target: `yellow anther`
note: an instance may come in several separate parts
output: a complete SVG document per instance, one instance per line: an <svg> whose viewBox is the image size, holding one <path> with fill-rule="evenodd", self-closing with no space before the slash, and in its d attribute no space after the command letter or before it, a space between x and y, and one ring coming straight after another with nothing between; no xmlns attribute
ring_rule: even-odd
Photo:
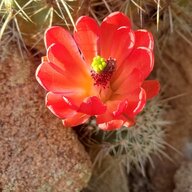
<svg viewBox="0 0 192 192"><path fill-rule="evenodd" d="M103 70L103 66L101 65L98 66L99 70L103 71L101 70Z"/></svg>
<svg viewBox="0 0 192 192"><path fill-rule="evenodd" d="M105 61L105 59L98 55L99 56L94 57L93 60L92 64L91 65L94 71L98 73L101 73L105 68L107 64Z"/></svg>
<svg viewBox="0 0 192 192"><path fill-rule="evenodd" d="M106 62L104 61L102 61L102 66L106 67Z"/></svg>

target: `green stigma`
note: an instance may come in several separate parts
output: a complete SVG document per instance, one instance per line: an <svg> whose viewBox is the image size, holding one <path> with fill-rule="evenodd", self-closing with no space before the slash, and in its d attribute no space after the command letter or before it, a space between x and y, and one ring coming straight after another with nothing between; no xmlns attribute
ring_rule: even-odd
<svg viewBox="0 0 192 192"><path fill-rule="evenodd" d="M104 58L101 57L101 56L97 56L93 58L93 61L91 65L94 71L98 73L101 73L105 68L107 64L104 59Z"/></svg>

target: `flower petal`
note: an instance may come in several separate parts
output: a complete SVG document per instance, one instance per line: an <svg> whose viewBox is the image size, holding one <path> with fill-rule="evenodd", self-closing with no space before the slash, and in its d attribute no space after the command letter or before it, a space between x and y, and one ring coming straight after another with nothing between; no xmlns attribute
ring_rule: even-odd
<svg viewBox="0 0 192 192"><path fill-rule="evenodd" d="M82 113L84 113L92 116L95 115L99 115L105 113L107 107L103 104L99 98L95 96L91 96L91 97L86 98L80 106L78 111Z"/></svg>
<svg viewBox="0 0 192 192"><path fill-rule="evenodd" d="M135 41L135 36L133 31L128 27L126 27L124 26L117 29L114 34L113 40L111 46L111 51L110 55L111 57L116 59L117 63L116 64L117 66L115 67L119 67L126 57L129 55L133 48Z"/></svg>
<svg viewBox="0 0 192 192"><path fill-rule="evenodd" d="M76 23L76 30L74 33L74 37L81 51L82 52L86 62L90 65L92 63L93 59L98 53L98 48L97 44L99 33L99 27L95 20L87 16L83 16L79 18Z"/></svg>
<svg viewBox="0 0 192 192"><path fill-rule="evenodd" d="M109 101L105 101L107 102L105 103L107 107L106 112L103 114L95 116L97 117L97 124L101 124L105 122L108 122L114 119L114 115L113 112L117 110L119 103L120 105L121 100L107 100Z"/></svg>
<svg viewBox="0 0 192 192"><path fill-rule="evenodd" d="M143 82L142 87L144 90L145 90L147 99L151 99L152 98L158 94L160 89L160 85L159 81L155 80L147 80Z"/></svg>
<svg viewBox="0 0 192 192"><path fill-rule="evenodd" d="M125 108L127 108L128 102L127 100L122 100L124 101L120 102L116 110L114 111L113 112L114 117L116 117L116 118L120 116L121 116L124 111Z"/></svg>
<svg viewBox="0 0 192 192"><path fill-rule="evenodd" d="M118 82L114 82L111 86L114 92L115 92L114 95L118 94L121 95L125 95L125 97L128 93L132 93L135 90L139 88L142 84L142 79L143 81L141 71L136 68L137 69L134 69L130 75L126 76L123 78L121 78L122 81L119 80Z"/></svg>
<svg viewBox="0 0 192 192"><path fill-rule="evenodd" d="M111 120L111 121L101 124L98 125L99 128L106 131L115 130L119 129L123 126L124 122L123 120Z"/></svg>
<svg viewBox="0 0 192 192"><path fill-rule="evenodd" d="M125 127L129 128L135 125L135 119L133 118L129 118L124 122L123 126L125 126Z"/></svg>
<svg viewBox="0 0 192 192"><path fill-rule="evenodd" d="M126 58L124 62L117 70L112 77L111 82L112 83L114 87L120 86L120 83L124 81L124 80L135 68L141 71L143 80L149 75L153 68L154 64L154 56L152 50L148 49L144 47L140 47L138 48L133 50L131 54Z"/></svg>
<svg viewBox="0 0 192 192"><path fill-rule="evenodd" d="M137 94L134 96L132 95L128 96L128 104L126 108L125 108L123 113L129 118L132 118L142 111L146 103L146 94L144 89L140 88L140 90L135 92Z"/></svg>
<svg viewBox="0 0 192 192"><path fill-rule="evenodd" d="M45 32L45 42L46 48L50 47L53 44L59 44L65 46L67 50L70 50L74 52L79 53L78 47L77 46L73 38L70 33L63 28L59 26L54 26L50 28Z"/></svg>
<svg viewBox="0 0 192 192"><path fill-rule="evenodd" d="M53 69L49 62L45 62L41 64L40 64L37 69L36 72L36 78L40 85L45 89L52 92L56 93L69 92L74 91L79 92L83 92L82 87L79 86L79 82L78 84L77 81L73 81L73 79L70 79L70 82L68 77L63 75L55 70L56 69Z"/></svg>
<svg viewBox="0 0 192 192"><path fill-rule="evenodd" d="M63 98L68 105L77 110L78 110L82 102L86 97L86 94L82 93L84 92L79 92L75 91L77 92L72 92L64 95Z"/></svg>
<svg viewBox="0 0 192 192"><path fill-rule="evenodd" d="M46 104L50 111L55 115L60 118L68 118L74 116L77 112L70 107L64 100L62 95L60 94L55 94L51 92L48 92L46 96Z"/></svg>
<svg viewBox="0 0 192 192"><path fill-rule="evenodd" d="M118 12L113 12L115 13L112 13L104 19L102 23L101 24L100 31L101 29L99 40L100 51L100 55L106 59L108 59L110 56L110 52L113 40L113 38L115 31L119 28L123 26L126 26L127 28L131 28L131 23L128 17L122 13Z"/></svg>
<svg viewBox="0 0 192 192"><path fill-rule="evenodd" d="M128 105L128 101L127 100L121 101L115 100L117 101L108 101L107 104L108 104L107 107L108 107L106 113L105 113L102 115L98 115L97 118L97 123L101 129L106 130L113 130L118 129L122 126L130 127L131 126L134 124L134 119L133 117L129 117L123 112L127 109Z"/></svg>
<svg viewBox="0 0 192 192"><path fill-rule="evenodd" d="M87 115L82 113L77 113L77 114L70 118L67 118L62 121L64 126L67 127L72 127L77 126L84 123L88 120L90 116Z"/></svg>
<svg viewBox="0 0 192 192"><path fill-rule="evenodd" d="M47 52L48 59L50 62L53 68L59 72L65 75L70 74L71 78L75 76L75 79L77 75L81 75L83 79L83 76L87 73L84 71L88 71L82 58L73 52L73 50L69 50L61 44L52 44L54 45L50 46Z"/></svg>
<svg viewBox="0 0 192 192"><path fill-rule="evenodd" d="M134 46L135 48L140 47L145 47L150 49L153 50L154 46L154 40L152 34L146 30L141 29L136 31L135 32L135 46Z"/></svg>

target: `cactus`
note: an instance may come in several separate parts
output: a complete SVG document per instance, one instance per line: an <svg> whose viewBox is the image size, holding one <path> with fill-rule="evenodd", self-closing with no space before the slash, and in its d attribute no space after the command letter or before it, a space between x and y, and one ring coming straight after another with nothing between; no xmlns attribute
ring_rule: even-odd
<svg viewBox="0 0 192 192"><path fill-rule="evenodd" d="M71 27L74 26L74 18L76 18L79 10L81 1L79 0L67 1L69 0L32 0L28 1L24 0L3 0L0 5L0 16L4 23L0 31L0 39L1 39L9 23L12 21L17 25L17 30L20 34L24 40L25 44L32 48L37 48L40 50L44 50L43 35L45 30L53 24L56 25L64 25L69 28L73 28Z"/></svg>
<svg viewBox="0 0 192 192"><path fill-rule="evenodd" d="M170 158L164 151L165 147L170 146L165 142L166 132L163 127L169 123L169 122L163 119L165 111L169 106L158 98L150 101L146 106L144 110L137 118L137 123L133 126L129 128L123 127L115 131L103 131L98 128L93 118L80 131L81 140L85 145L92 159L94 167L93 170L93 174L88 186L82 192L100 192L104 191L119 192L125 192L129 191L127 176L135 167L141 174L145 175L146 164L149 163L153 166L153 160L152 156L157 155L160 159L162 155L170 159Z"/></svg>
<svg viewBox="0 0 192 192"><path fill-rule="evenodd" d="M170 122L165 121L162 116L166 107L157 98L149 102L141 114L137 118L136 123L132 128L123 127L120 129L113 131L103 131L98 128L95 123L93 118L81 131L81 139L85 144L88 148L88 150L95 164L101 164L103 159L109 155L113 157L117 162L126 166L129 173L130 166L133 166L140 170L145 175L144 167L146 162L149 161L153 165L151 155L166 155L163 151L166 145L165 138L165 131L162 127ZM83 133L83 130L87 130Z"/></svg>

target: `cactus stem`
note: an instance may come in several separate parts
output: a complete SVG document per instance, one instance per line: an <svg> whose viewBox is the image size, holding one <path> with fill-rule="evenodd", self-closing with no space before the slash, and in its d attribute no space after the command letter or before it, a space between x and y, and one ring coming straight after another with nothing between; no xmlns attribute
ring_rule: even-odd
<svg viewBox="0 0 192 192"><path fill-rule="evenodd" d="M8 24L12 18L12 11L10 11L7 16L4 23L3 24L0 30L0 41L1 41L3 34Z"/></svg>
<svg viewBox="0 0 192 192"><path fill-rule="evenodd" d="M65 10L65 11L67 14L74 28L76 29L75 26L75 24L72 16L69 9L70 8L68 4L63 0L56 0L56 2L57 6L60 11L60 13L62 16L62 18L65 22L68 27L69 27L64 15L62 9L61 4Z"/></svg>
<svg viewBox="0 0 192 192"><path fill-rule="evenodd" d="M24 10L24 8L28 6L32 1L33 3L33 0L31 0L28 2L22 7L18 4L16 0L14 0L15 5L20 9L15 13L14 17L15 16L20 13L23 13L20 15L24 17L22 18L26 20L27 21L31 21L29 22L34 23L27 14Z"/></svg>

